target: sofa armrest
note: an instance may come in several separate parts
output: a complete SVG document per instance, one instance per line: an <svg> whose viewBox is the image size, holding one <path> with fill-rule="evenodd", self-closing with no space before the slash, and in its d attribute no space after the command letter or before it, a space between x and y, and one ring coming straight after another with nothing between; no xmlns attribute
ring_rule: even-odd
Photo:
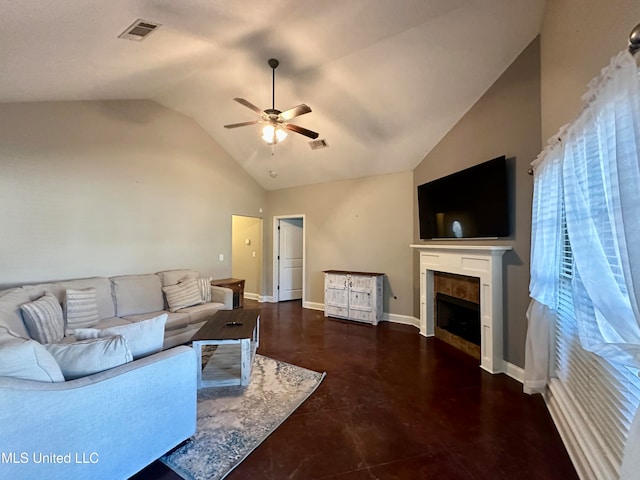
<svg viewBox="0 0 640 480"><path fill-rule="evenodd" d="M82 479L91 478L128 478L195 433L197 400L196 369L196 355L192 348L179 346L97 374L62 383L45 383L4 377L0 377L0 450L3 456L2 469L4 478Z"/></svg>
<svg viewBox="0 0 640 480"><path fill-rule="evenodd" d="M224 310L233 310L233 290L229 288L225 287L215 286L211 285L211 302L224 303Z"/></svg>

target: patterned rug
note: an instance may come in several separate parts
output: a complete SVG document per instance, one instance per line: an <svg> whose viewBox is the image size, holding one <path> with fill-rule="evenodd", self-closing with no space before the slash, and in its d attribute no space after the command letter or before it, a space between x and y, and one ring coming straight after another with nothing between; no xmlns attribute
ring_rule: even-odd
<svg viewBox="0 0 640 480"><path fill-rule="evenodd" d="M203 388L198 393L197 433L189 442L160 459L183 478L190 480L221 480L238 465L314 392L326 374L319 373L259 355L255 357L250 384L244 387Z"/></svg>

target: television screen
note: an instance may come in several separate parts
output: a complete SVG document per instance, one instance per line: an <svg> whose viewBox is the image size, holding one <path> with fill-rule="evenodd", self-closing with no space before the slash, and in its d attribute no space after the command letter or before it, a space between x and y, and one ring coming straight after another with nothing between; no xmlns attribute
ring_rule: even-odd
<svg viewBox="0 0 640 480"><path fill-rule="evenodd" d="M420 239L455 238L480 238L509 236L509 221L506 162L505 155L461 171L418 186L418 198L420 233Z"/></svg>

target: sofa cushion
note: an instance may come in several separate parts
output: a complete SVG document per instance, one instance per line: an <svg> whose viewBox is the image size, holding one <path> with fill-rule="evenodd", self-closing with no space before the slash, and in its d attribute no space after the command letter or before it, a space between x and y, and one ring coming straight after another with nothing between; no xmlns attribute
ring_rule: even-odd
<svg viewBox="0 0 640 480"><path fill-rule="evenodd" d="M20 307L23 314L23 318L29 332L31 338L40 343L50 343L58 341L64 336L64 321L62 309L56 297L52 293L48 293L39 299L32 302L25 303Z"/></svg>
<svg viewBox="0 0 640 480"><path fill-rule="evenodd" d="M164 310L164 301L162 293L160 277L153 274L146 274L144 275L132 275L113 277L111 278L116 307L116 315L120 317Z"/></svg>
<svg viewBox="0 0 640 480"><path fill-rule="evenodd" d="M48 344L44 346L53 356L57 362L66 380L70 380L100 372L121 365L131 362L133 358L126 339L120 335L103 338L86 340L73 343L58 343Z"/></svg>
<svg viewBox="0 0 640 480"><path fill-rule="evenodd" d="M65 293L64 308L66 323L66 333L73 334L73 330L77 328L85 328L94 326L99 323L99 316L96 298L96 291L94 287L84 289L67 289Z"/></svg>
<svg viewBox="0 0 640 480"><path fill-rule="evenodd" d="M185 328L189 325L189 315L186 313L170 313L163 311L155 311L157 312L152 312L141 314L126 316L125 319L131 322L137 322L149 319L157 316L163 313L167 314L168 317L165 326L165 331L177 330Z"/></svg>
<svg viewBox="0 0 640 480"><path fill-rule="evenodd" d="M34 340L22 338L12 334L6 328L0 328L0 376L44 382L63 382L65 379L59 366L52 355L40 344Z"/></svg>
<svg viewBox="0 0 640 480"><path fill-rule="evenodd" d="M219 310L224 309L224 304L215 302L208 303L192 306L179 310L179 313L189 313L189 323L192 324L198 323L209 318L216 312Z"/></svg>
<svg viewBox="0 0 640 480"><path fill-rule="evenodd" d="M20 306L31 301L28 295L23 288L14 288L0 293L0 326L4 326L7 330L20 337L25 338L29 338L29 333L24 323Z"/></svg>
<svg viewBox="0 0 640 480"><path fill-rule="evenodd" d="M118 317L113 317L109 318L100 320L99 324L94 328L102 328L100 329L106 328L124 325L127 325L131 323L131 321ZM150 318L152 317L147 317Z"/></svg>
<svg viewBox="0 0 640 480"><path fill-rule="evenodd" d="M189 279L201 277L197 271L190 269L177 269L175 270L169 270L156 273L160 278L163 286L175 285L181 281Z"/></svg>
<svg viewBox="0 0 640 480"><path fill-rule="evenodd" d="M162 289L165 294L169 309L170 312L175 312L179 309L199 304L203 302L197 279L194 278L186 280L175 285L173 285L162 287Z"/></svg>
<svg viewBox="0 0 640 480"><path fill-rule="evenodd" d="M134 360L161 351L163 346L165 325L168 315L164 313L156 317L127 325L117 326L102 329L88 328L75 329L74 334L79 341L93 338L100 338L118 335L123 336L127 341Z"/></svg>

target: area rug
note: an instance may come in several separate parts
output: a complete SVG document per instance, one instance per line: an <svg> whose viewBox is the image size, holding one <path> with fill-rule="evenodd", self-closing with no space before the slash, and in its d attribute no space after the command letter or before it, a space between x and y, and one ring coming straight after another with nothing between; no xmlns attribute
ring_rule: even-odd
<svg viewBox="0 0 640 480"><path fill-rule="evenodd" d="M224 478L258 446L311 395L320 384L326 373L315 372L257 354L255 358L249 386L243 387L204 388L198 392L197 423L197 433L187 443L161 458L166 465L187 480L218 480Z"/></svg>

